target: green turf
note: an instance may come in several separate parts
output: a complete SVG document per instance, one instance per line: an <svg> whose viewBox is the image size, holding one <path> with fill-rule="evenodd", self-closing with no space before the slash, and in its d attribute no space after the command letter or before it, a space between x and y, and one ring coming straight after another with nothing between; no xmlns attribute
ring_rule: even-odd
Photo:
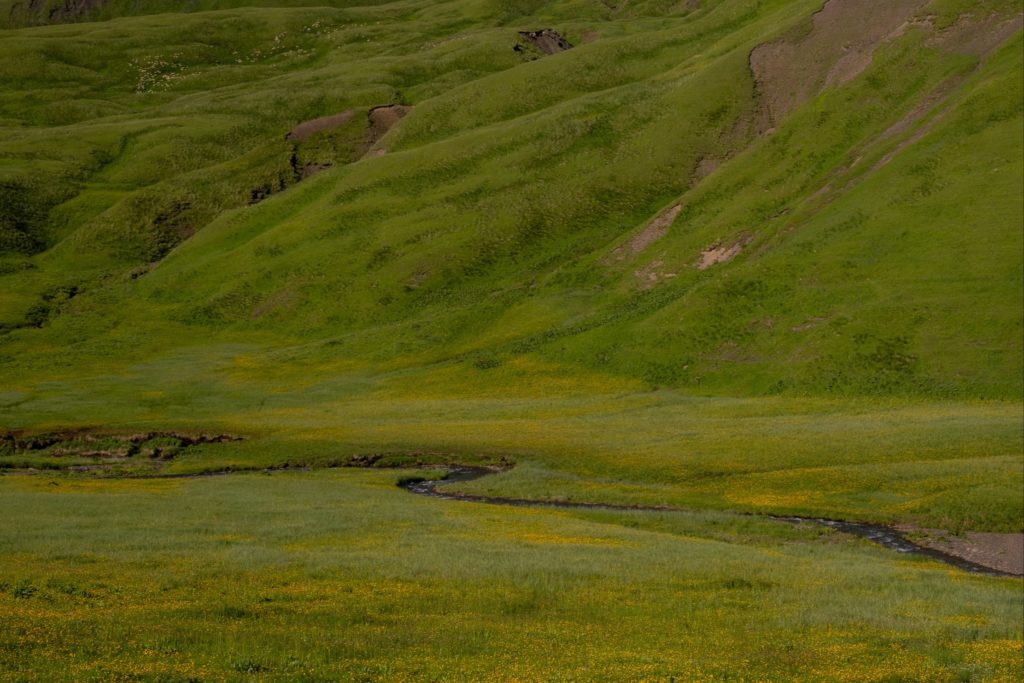
<svg viewBox="0 0 1024 683"><path fill-rule="evenodd" d="M594 370L703 393L888 394L1019 400L1022 389L1020 258L1020 46L1016 39L982 59L929 47L929 31L912 31L879 47L863 75L821 94L760 138L750 131L757 104L746 57L753 46L804 20L814 3L747 3L735 1L670 15L654 25L640 13L602 22L582 16L562 30L610 34L560 55L526 62L510 50L515 31L472 24L473 13L459 5L242 10L184 15L170 31L164 16L9 32L5 49L5 203L18 208L5 227L3 319L10 374L35 374L50 363L52 344L81 348L79 367L104 356L88 346L116 343L118 321L127 320L149 343L130 343L137 358L178 345L183 334L222 334L287 347L305 341L298 354L407 367L464 357L488 366L527 355L583 372ZM383 144L391 154L359 161L322 139L298 146L298 160L335 160L336 168L254 207L243 208L254 196L295 185L285 132L305 118L396 102L415 108ZM634 256L616 251L632 231L673 201L684 207L668 235ZM736 260L701 271L693 267L705 247L738 239L747 243ZM885 131L924 105L935 109L896 133ZM726 161L702 182L693 174L704 158ZM77 111L83 101L105 103L110 111ZM54 67L43 89L38 63Z"/></svg>
<svg viewBox="0 0 1024 683"><path fill-rule="evenodd" d="M792 81L779 90L754 75L751 54L767 44L797 45L817 35L823 0L606 1L474 0L371 2L0 2L0 472L113 464L111 472L172 474L346 462L351 456L385 454L391 463L515 462L508 473L461 485L467 493L673 506L696 510L684 536L742 525L735 512L816 515L964 531L1024 530L1024 100L1020 4L1011 0L832 1L863 10L830 40L780 66ZM413 548L408 561L383 541L344 557L260 549L257 570L226 560L222 574L171 587L167 601L138 616L150 638L117 656L97 645L64 678L131 677L145 650L174 647L181 661L136 673L143 679L266 675L303 681L303 668L286 669L299 643L341 626L286 610L251 635L228 612L208 617L222 626L196 643L180 641L196 605L244 575L254 586L246 601L285 580L333 595L364 578L384 591L358 609L395 611L396 589L420 591L409 615L344 625L356 645L314 648L307 678L477 678L506 666L487 620L537 661L519 680L581 680L588 657L608 680L619 665L629 679L733 679L1012 680L1019 674L1020 632L1006 616L1021 605L1019 584L955 577L840 542L799 539L800 572L783 582L769 552L750 576L778 587L734 603L731 592L637 568L691 552L690 541L643 526L636 557L616 559L588 599L578 567L595 558L563 547L536 562L552 569L551 585L530 587L529 568L491 565L485 519L512 529L527 512L442 508L389 491L385 474L327 474L168 484L104 483L55 472L62 486L97 487L99 498L39 489L46 477L3 476L1 505L42 515L37 540L8 540L12 577L0 598L27 610L4 646L35 642L24 669L44 681L83 644L73 636L40 635L43 597L72 610L42 571L64 534L62 506L109 499L158 519L192 495L206 496L174 542L214 559L195 527L220 490L246 501L294 486L337 487L350 506L382 505L375 529L406 517L450 552L482 553L469 586L435 572L443 550ZM122 436L145 431L244 435L247 440L123 458L7 448L3 437L81 428ZM89 565L76 549L52 571L111 586L103 572L125 570L125 600L141 602L148 566L169 577L178 562L163 540L145 536L135 555ZM537 605L563 592L582 627L563 670L542 643L567 630L554 608L532 606L521 624L483 586L488 571L506 597L537 589ZM740 534L704 558L711 581L730 581L742 557L774 542ZM58 630L105 628L112 643L134 628L83 604L53 622ZM706 635L680 626L683 584L725 610L685 618L712 625ZM547 27L561 31L574 48L546 56L517 33ZM300 122L348 111L345 125L298 142L285 137ZM899 5L907 11L857 62L858 37ZM748 641L737 635L744 610L765 609L764 599L779 609ZM369 113L388 104L410 108L379 140ZM593 515L543 513L546 525L621 526ZM839 577L834 611L813 567L819 560ZM464 516L472 531L447 533L427 512ZM85 547L115 532L94 516L95 529L66 542ZM437 659L424 656L426 631L451 633ZM707 654L711 642L728 642L741 652L731 665ZM806 99L782 117L770 108L799 90ZM385 621L410 648L381 649ZM644 631L683 638L679 647L641 638ZM800 595L810 596L804 624L793 615ZM928 621L915 600L953 621ZM701 269L714 248L733 257ZM646 595L607 612L618 594ZM459 594L468 610L439 611ZM608 628L650 614L613 637ZM846 663L825 673L812 658ZM870 592L886 581L893 599Z"/></svg>
<svg viewBox="0 0 1024 683"><path fill-rule="evenodd" d="M14 680L503 680L821 680L1010 680L1019 673L1019 581L970 577L924 560L893 561L882 549L819 531L718 513L668 514L520 510L419 498L394 488L394 473L345 473L243 475L168 482L86 482L67 478L9 477L1 480L0 511L8 522L0 533L4 627L0 637L0 669Z"/></svg>

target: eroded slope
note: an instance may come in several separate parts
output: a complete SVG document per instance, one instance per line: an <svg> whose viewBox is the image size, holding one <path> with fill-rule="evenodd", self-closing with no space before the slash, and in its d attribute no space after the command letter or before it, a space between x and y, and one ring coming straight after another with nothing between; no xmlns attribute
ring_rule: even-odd
<svg viewBox="0 0 1024 683"><path fill-rule="evenodd" d="M31 375L43 369L50 350L61 346L69 363L86 367L113 345L131 359L162 353L199 334L290 347L289 358L315 364L339 357L380 370L465 363L485 374L526 356L582 373L605 373L702 391L870 393L1012 397L1020 391L1020 150L1020 14L1012 3L753 2L726 0L683 7L652 21L649 7L609 16L602 10L557 24L574 48L528 60L514 49L521 31L536 31L564 11L556 4L508 29L468 25L472 7L454 3L431 10L273 10L193 15L191 32L258 27L269 43L239 49L230 32L164 61L156 93L129 93L129 73L66 77L119 107L118 114L46 113L61 125L38 126L47 104L9 97L5 117L24 117L7 142L15 188L64 174L74 198L54 197L34 256L5 256L8 368ZM154 43L122 41L117 22L74 29L71 39L145 51ZM30 164L26 131L37 149L74 135L77 152ZM132 19L132 26L162 37L162 19ZM13 35L12 51L43 44ZM26 218L10 234L30 235Z"/></svg>

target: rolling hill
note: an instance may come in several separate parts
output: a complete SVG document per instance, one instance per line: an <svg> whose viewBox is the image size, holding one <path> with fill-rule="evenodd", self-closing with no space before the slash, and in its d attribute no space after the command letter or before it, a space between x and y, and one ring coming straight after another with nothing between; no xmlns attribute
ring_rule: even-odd
<svg viewBox="0 0 1024 683"><path fill-rule="evenodd" d="M663 681L670 680L1019 681L1022 589L1014 555L1024 524L1024 23L1019 0L0 0L0 518L0 680ZM917 551L898 554L836 531L837 520L884 526ZM421 492L456 492L462 500L416 497L394 485L417 483ZM424 483L469 465L494 475Z"/></svg>
<svg viewBox="0 0 1024 683"><path fill-rule="evenodd" d="M1016 3L719 2L578 7L573 3L388 3L329 8L231 7L237 3L148 3L154 10L230 8L9 31L3 40L3 303L5 374L30 377L52 362L55 349L78 371L110 355L137 362L179 347L189 339L247 340L312 364L342 359L381 371L468 364L483 374L526 358L574 373L610 375L707 394L889 394L947 398L1016 399L1021 393L1020 15ZM548 55L519 31L554 26L574 47ZM106 18L132 3L64 3L85 13L62 18ZM323 118L322 129L289 138L292 128Z"/></svg>

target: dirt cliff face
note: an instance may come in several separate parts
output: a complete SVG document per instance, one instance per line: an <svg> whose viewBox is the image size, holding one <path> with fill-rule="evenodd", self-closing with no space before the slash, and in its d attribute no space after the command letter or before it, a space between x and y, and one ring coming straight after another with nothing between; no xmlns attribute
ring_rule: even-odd
<svg viewBox="0 0 1024 683"><path fill-rule="evenodd" d="M16 2L10 5L6 18L10 25L14 26L53 23L66 23L88 19L91 13L107 4L107 0L39 0L28 0L24 2Z"/></svg>
<svg viewBox="0 0 1024 683"><path fill-rule="evenodd" d="M521 31L519 34L522 40L532 45L545 54L550 55L570 49L574 46L556 31L549 29L541 29L533 31Z"/></svg>
<svg viewBox="0 0 1024 683"><path fill-rule="evenodd" d="M763 110L759 128L771 128L788 113L825 87L845 82L857 76L870 64L875 48L911 21L917 9L925 4L924 0L830 0L813 16L811 28L806 34L784 38L758 46L750 55L750 65L754 75Z"/></svg>
<svg viewBox="0 0 1024 683"><path fill-rule="evenodd" d="M49 13L48 18L51 23L56 23L79 20L83 18L93 10L97 9L106 4L106 0L63 0L63 2L52 8Z"/></svg>
<svg viewBox="0 0 1024 683"><path fill-rule="evenodd" d="M411 107L397 104L377 107L370 110L368 114L369 127L368 140L371 145L375 143L395 125L411 111Z"/></svg>

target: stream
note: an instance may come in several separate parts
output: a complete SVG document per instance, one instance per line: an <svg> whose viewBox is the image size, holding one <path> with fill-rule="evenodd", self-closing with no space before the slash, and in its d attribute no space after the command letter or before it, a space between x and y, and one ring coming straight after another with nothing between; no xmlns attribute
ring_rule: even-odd
<svg viewBox="0 0 1024 683"><path fill-rule="evenodd" d="M551 500L537 500L486 496L451 492L444 489L444 485L475 480L499 473L495 470L482 467L456 466L447 469L446 475L440 479L414 479L403 482L400 486L411 493L442 499L521 507L544 507L548 508L664 512L689 512L685 509L666 506L631 505ZM894 552L924 556L971 573L993 576L1018 576L979 564L945 552L917 544L895 529L884 525L809 517L772 515L762 514L766 518L793 524L814 524L864 538Z"/></svg>
<svg viewBox="0 0 1024 683"><path fill-rule="evenodd" d="M648 512L694 512L694 510L681 507L558 500L545 500L488 496L453 492L443 488L449 484L472 481L499 473L504 470L482 467L454 465L445 468L445 475L440 479L408 478L399 483L400 487L411 493L434 498L497 505L540 508ZM887 525L812 517L743 512L742 514L793 524L813 524L864 538L891 551L928 557L970 573L991 576L1021 578L1021 574L1004 571L916 543L901 532ZM137 479L189 479L234 474L250 473L254 470L228 470L197 473L132 475ZM266 472L309 468L284 466L262 469ZM0 471L0 476L9 472ZM348 468L354 465L341 465Z"/></svg>

